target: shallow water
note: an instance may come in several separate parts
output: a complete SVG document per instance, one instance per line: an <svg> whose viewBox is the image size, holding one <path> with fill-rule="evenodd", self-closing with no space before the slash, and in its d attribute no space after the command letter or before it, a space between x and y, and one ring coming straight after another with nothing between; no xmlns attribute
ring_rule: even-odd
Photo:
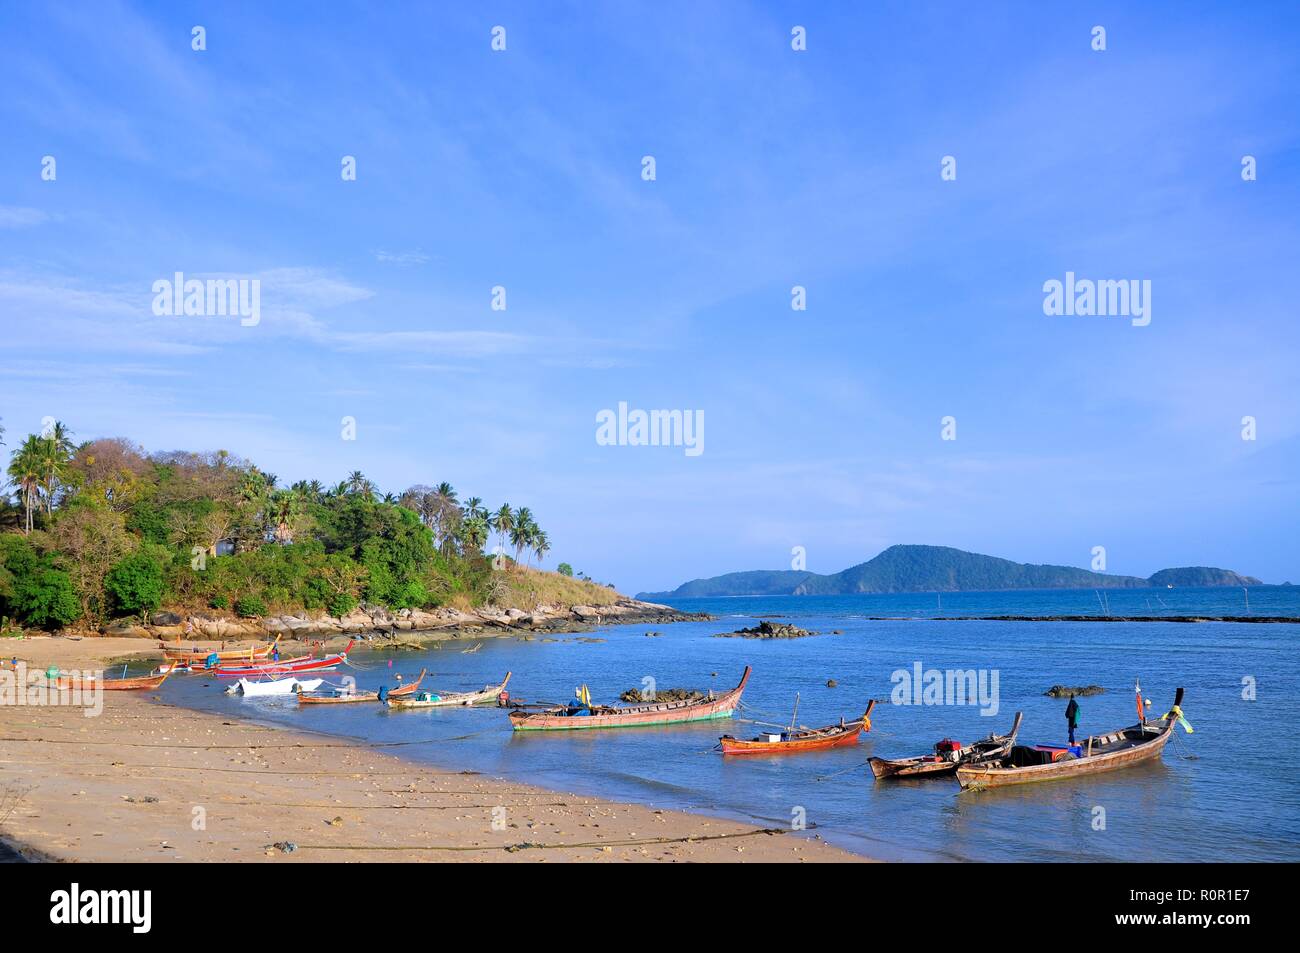
<svg viewBox="0 0 1300 953"><path fill-rule="evenodd" d="M619 626L551 642L510 638L454 642L421 654L355 651L353 675L362 689L393 683L392 672L415 673L427 665L433 687L460 690L497 682L511 669L513 697L562 702L584 681L597 702L616 703L618 694L652 676L660 687L731 688L747 663L755 669L738 719L672 727L565 733L514 733L499 709L398 711L367 704L299 708L292 699L242 699L221 694L225 684L201 675L170 679L162 690L168 701L366 740L419 742L395 750L409 758L597 795L787 826L801 809L822 836L847 848L890 860L1085 860L1114 861L1300 860L1300 806L1292 750L1299 735L1297 654L1300 625L1224 623L1044 623L865 618L872 615L915 615L938 601L931 595L682 600L681 608L713 612L718 620L659 626L659 637L646 637L647 626ZM1181 684L1194 734L1178 733L1159 762L1090 778L959 795L955 780L875 782L864 760L924 753L942 736L968 741L1009 728L1016 710L1026 712L1021 741L1064 741L1064 702L1041 694L1054 683L1103 685L1106 694L1081 699L1083 732L1103 732L1135 722L1133 680L1137 678L1160 716ZM885 700L873 714L873 729L857 747L781 758L724 758L712 748L722 732L750 737L758 728L741 720L786 721L798 691L800 724L820 725L859 715L870 697ZM997 713L986 715L971 705L890 705L893 671L925 668L997 671ZM944 594L944 614L1082 613L1085 592ZM1112 614L1145 613L1146 599L1202 614L1243 612L1226 590L1132 590L1106 592ZM783 619L827 634L798 640L768 641L712 638L759 618ZM1274 587L1249 593L1254 613L1300 615L1300 587ZM1259 700L1243 700L1243 678L1254 678Z"/></svg>

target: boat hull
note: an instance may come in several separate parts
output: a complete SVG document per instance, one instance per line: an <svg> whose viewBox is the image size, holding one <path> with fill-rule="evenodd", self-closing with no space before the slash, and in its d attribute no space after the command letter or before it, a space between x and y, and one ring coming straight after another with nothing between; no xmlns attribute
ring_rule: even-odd
<svg viewBox="0 0 1300 953"><path fill-rule="evenodd" d="M69 690L92 691L98 689L106 691L148 690L158 688L172 672L170 670L158 675L144 676L111 680L62 676L56 678L54 684L57 689Z"/></svg>
<svg viewBox="0 0 1300 953"><path fill-rule="evenodd" d="M942 759L927 755L896 759L870 758L868 764L876 779L927 779L951 776L963 765L980 764L1004 757L1014 745L1023 719L1023 712L1017 712L1010 732L1006 735L993 735L964 749L962 754L952 760Z"/></svg>
<svg viewBox="0 0 1300 953"><path fill-rule="evenodd" d="M515 731L550 731L595 730L617 728L652 727L728 718L733 715L752 670L747 666L740 682L737 687L714 699L697 703L669 703L632 706L605 713L577 716L565 714L563 708L537 712L511 711L509 717Z"/></svg>
<svg viewBox="0 0 1300 953"><path fill-rule="evenodd" d="M1131 745L1115 751L1037 765L1010 767L997 763L959 767L957 777L962 790L976 790L1084 777L1159 759L1175 728L1178 718L1170 717L1160 727L1138 724L1114 733L1134 741ZM1181 706L1183 689L1178 688L1174 708Z"/></svg>
<svg viewBox="0 0 1300 953"><path fill-rule="evenodd" d="M266 682L252 681L242 677L235 686L239 693L247 697L258 697L293 694L300 691L307 692L316 690L323 683L323 679L309 679L305 680L289 677Z"/></svg>
<svg viewBox="0 0 1300 953"><path fill-rule="evenodd" d="M826 737L797 739L786 741L770 742L736 739L724 736L720 741L723 754L736 756L757 755L773 755L790 754L852 746L858 744L863 726L859 725Z"/></svg>
<svg viewBox="0 0 1300 953"><path fill-rule="evenodd" d="M481 704L495 704L511 678L512 673L508 672L503 682L495 686L486 686L478 692L444 693L430 692L440 697L423 699L412 691L396 697L390 692L388 698L389 706L396 709L415 709L445 707L470 707Z"/></svg>
<svg viewBox="0 0 1300 953"><path fill-rule="evenodd" d="M313 695L305 692L299 693L297 697L299 704L344 704L374 702L378 701L378 693L371 691L362 691L335 695Z"/></svg>

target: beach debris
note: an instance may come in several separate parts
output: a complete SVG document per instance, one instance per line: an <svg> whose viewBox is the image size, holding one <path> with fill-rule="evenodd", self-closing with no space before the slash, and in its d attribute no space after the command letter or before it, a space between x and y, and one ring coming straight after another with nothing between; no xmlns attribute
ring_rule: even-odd
<svg viewBox="0 0 1300 953"><path fill-rule="evenodd" d="M283 853L291 853L296 851L297 847L296 843L289 841L281 841L269 845L268 854L273 850L277 850Z"/></svg>
<svg viewBox="0 0 1300 953"><path fill-rule="evenodd" d="M743 628L730 633L719 633L713 637L725 638L784 639L800 638L815 635L819 633L797 627L791 624L762 620L758 625L752 628Z"/></svg>
<svg viewBox="0 0 1300 953"><path fill-rule="evenodd" d="M329 826L337 827L342 826L344 822L342 816L335 816L333 819L326 822Z"/></svg>
<svg viewBox="0 0 1300 953"><path fill-rule="evenodd" d="M1102 694L1106 690L1102 687L1094 684L1085 686L1067 686L1058 684L1053 686L1044 693L1045 697L1064 698L1072 694L1080 697L1084 697Z"/></svg>
<svg viewBox="0 0 1300 953"><path fill-rule="evenodd" d="M140 797L128 796L123 796L123 800L129 803L139 803L148 804L159 803L159 798L152 796L144 796Z"/></svg>

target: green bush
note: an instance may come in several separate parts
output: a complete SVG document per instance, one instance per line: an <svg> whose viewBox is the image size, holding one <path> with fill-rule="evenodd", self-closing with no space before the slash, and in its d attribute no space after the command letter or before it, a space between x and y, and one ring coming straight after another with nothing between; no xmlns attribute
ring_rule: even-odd
<svg viewBox="0 0 1300 953"><path fill-rule="evenodd" d="M216 594L210 598L208 604L210 608L224 610L229 608L229 600L227 596L223 594Z"/></svg>
<svg viewBox="0 0 1300 953"><path fill-rule="evenodd" d="M356 599L350 595L345 593L337 593L331 596L327 605L326 610L330 616L337 617L345 616L354 610L358 603Z"/></svg>
<svg viewBox="0 0 1300 953"><path fill-rule="evenodd" d="M259 598L251 596L246 596L237 599L234 605L234 610L237 616L244 618L259 617L267 615L268 611L266 604Z"/></svg>
<svg viewBox="0 0 1300 953"><path fill-rule="evenodd" d="M163 569L156 559L145 553L135 553L123 559L109 571L104 580L104 586L111 611L117 615L135 615L155 611L161 606L164 588Z"/></svg>
<svg viewBox="0 0 1300 953"><path fill-rule="evenodd" d="M81 607L70 579L66 572L49 568L44 568L14 580L12 602L19 617L29 624L44 628L55 628L71 624L81 616Z"/></svg>
<svg viewBox="0 0 1300 953"><path fill-rule="evenodd" d="M574 571L571 565L566 562L561 562L557 568L557 572L562 575L570 577L574 576Z"/></svg>

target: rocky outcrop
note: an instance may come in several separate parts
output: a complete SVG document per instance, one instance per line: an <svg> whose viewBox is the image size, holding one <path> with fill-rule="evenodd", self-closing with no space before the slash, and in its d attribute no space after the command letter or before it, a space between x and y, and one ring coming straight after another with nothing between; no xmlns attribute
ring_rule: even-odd
<svg viewBox="0 0 1300 953"><path fill-rule="evenodd" d="M1098 695L1104 693L1105 689L1099 685L1076 686L1072 687L1058 684L1053 686L1045 692L1043 696L1058 698L1068 697L1072 695L1083 697Z"/></svg>
<svg viewBox="0 0 1300 953"><path fill-rule="evenodd" d="M784 639L802 638L818 634L817 632L807 630L788 624L763 620L756 626L752 628L743 628L731 633L720 633L714 637L727 638Z"/></svg>
<svg viewBox="0 0 1300 953"><path fill-rule="evenodd" d="M335 637L378 638L396 639L409 632L412 638L401 639L408 644L419 634L446 637L523 632L552 632L563 633L591 631L596 625L655 623L708 619L706 613L684 613L670 607L631 599L620 599L613 604L598 606L539 605L530 612L515 608L485 607L468 612L450 608L390 610L380 606L362 604L344 617L304 612L247 619L211 611L184 614L172 611L154 613L147 624L117 622L103 628L99 634L164 640L211 641L234 641L280 637L284 640L322 640Z"/></svg>

